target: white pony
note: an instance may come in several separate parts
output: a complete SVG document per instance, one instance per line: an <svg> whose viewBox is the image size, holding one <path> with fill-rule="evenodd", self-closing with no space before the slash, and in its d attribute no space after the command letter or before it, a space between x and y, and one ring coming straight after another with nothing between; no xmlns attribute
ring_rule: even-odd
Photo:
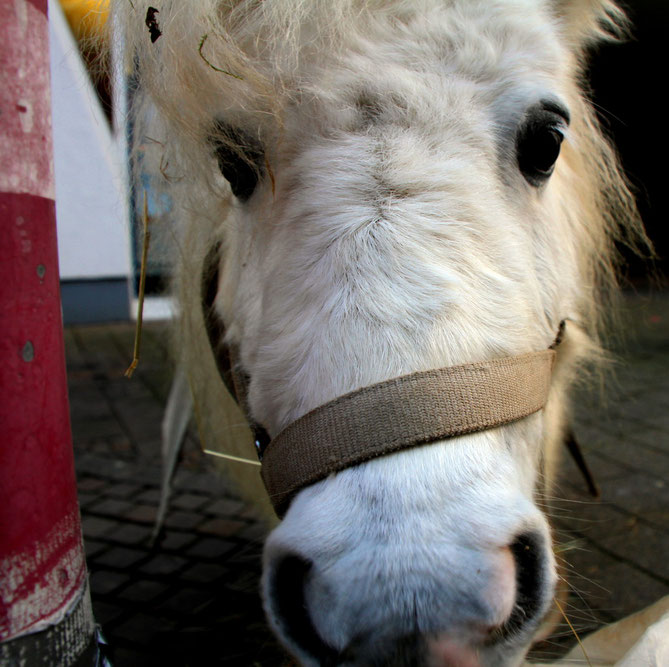
<svg viewBox="0 0 669 667"><path fill-rule="evenodd" d="M222 243L216 310L225 325L227 343L240 347L240 371L249 376L249 416L273 436L302 414L352 390L412 372L544 350L553 344L562 321L567 321L546 408L510 425L394 453L340 472L301 490L265 544L263 591L268 620L289 651L304 665L516 665L521 661L554 596L556 573L548 524L539 507L565 421L567 390L583 358L598 356L597 329L604 291L613 284L613 240L638 236L631 198L580 87L584 50L599 39L615 39L624 28L625 18L609 0L123 0L117 9L126 34L127 62L136 67L140 91L156 108L164 133L159 139L163 174L174 183L184 219L182 285L185 320L198 318L203 257L215 243ZM183 342L192 359L209 354L200 339ZM193 384L214 381L194 374Z"/></svg>

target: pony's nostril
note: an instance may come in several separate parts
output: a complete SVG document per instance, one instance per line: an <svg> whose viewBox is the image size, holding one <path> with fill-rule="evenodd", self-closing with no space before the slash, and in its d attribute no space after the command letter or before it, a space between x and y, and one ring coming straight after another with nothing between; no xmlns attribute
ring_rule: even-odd
<svg viewBox="0 0 669 667"><path fill-rule="evenodd" d="M293 554L282 558L275 566L270 576L268 604L271 615L280 629L283 636L321 664L332 664L337 652L325 643L318 634L309 613L305 597L305 585L313 564L309 561Z"/></svg>
<svg viewBox="0 0 669 667"><path fill-rule="evenodd" d="M509 547L515 564L516 593L513 609L509 617L502 626L490 630L486 644L490 645L503 641L536 625L540 619L547 601L548 576L545 540L540 534L526 533L518 536Z"/></svg>
<svg viewBox="0 0 669 667"><path fill-rule="evenodd" d="M533 621L537 621L546 603L546 565L545 542L541 534L525 533L517 537L509 547L514 559L516 572L516 596L512 613L502 627L491 633L490 642L495 643L521 631Z"/></svg>
<svg viewBox="0 0 669 667"><path fill-rule="evenodd" d="M528 620L534 618L543 609L544 599L542 592L545 586L545 563L544 540L540 535L528 533L518 537L510 546L516 565L516 584L517 588L516 601L513 614L517 614Z"/></svg>

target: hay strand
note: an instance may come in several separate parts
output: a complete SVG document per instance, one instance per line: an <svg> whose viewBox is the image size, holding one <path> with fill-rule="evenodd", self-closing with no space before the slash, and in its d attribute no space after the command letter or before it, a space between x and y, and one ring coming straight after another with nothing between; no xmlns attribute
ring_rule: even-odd
<svg viewBox="0 0 669 667"><path fill-rule="evenodd" d="M143 235L142 256L140 272L140 281L138 295L138 305L133 354L133 359L130 365L124 374L130 380L139 362L142 328L144 296L145 292L146 270L150 237L147 197L146 190L144 190L143 197Z"/></svg>
<svg viewBox="0 0 669 667"><path fill-rule="evenodd" d="M205 43L208 38L208 33L205 33L202 37L199 44L198 52L200 56L208 66L212 69L216 71L227 75L239 80L245 80L240 76L223 69L217 67L210 62L203 53L203 48Z"/></svg>
<svg viewBox="0 0 669 667"><path fill-rule="evenodd" d="M557 598L554 601L559 611L564 618L570 629L576 638L579 645L580 646L589 667L593 667L591 662L577 632L568 618Z"/></svg>
<svg viewBox="0 0 669 667"><path fill-rule="evenodd" d="M225 459L248 464L256 466L260 466L261 462L248 459L207 449L201 450L206 454L217 457Z"/></svg>

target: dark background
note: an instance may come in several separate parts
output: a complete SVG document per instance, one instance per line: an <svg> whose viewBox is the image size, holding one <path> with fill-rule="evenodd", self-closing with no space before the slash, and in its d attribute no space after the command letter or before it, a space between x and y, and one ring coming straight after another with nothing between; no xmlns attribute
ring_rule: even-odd
<svg viewBox="0 0 669 667"><path fill-rule="evenodd" d="M669 154L668 127L669 106L666 101L669 84L667 45L669 41L669 0L635 0L623 4L633 24L632 38L623 43L601 45L593 54L590 70L590 78L594 100L601 123L617 145L626 172L635 192L641 215L658 256L654 263L640 260L631 253L624 253L628 263L627 274L633 285L648 282L649 269L665 288L669 282L669 232L667 228L669 208L666 196Z"/></svg>

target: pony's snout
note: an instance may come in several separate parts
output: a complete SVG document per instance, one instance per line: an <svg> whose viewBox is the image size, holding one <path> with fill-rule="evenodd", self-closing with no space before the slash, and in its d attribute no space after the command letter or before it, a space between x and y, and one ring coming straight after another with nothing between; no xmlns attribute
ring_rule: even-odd
<svg viewBox="0 0 669 667"><path fill-rule="evenodd" d="M287 645L308 665L364 665L371 664L475 667L489 663L480 657L495 651L513 652L521 637L524 642L540 621L552 595L552 562L544 534L527 532L520 535L505 547L463 550L455 546L433 549L436 557L422 563L423 552L404 549L389 554L379 548L372 559L366 554L343 554L337 559L310 558L284 551L266 563L265 596L269 618ZM396 559L399 552L404 554L404 559Z"/></svg>

